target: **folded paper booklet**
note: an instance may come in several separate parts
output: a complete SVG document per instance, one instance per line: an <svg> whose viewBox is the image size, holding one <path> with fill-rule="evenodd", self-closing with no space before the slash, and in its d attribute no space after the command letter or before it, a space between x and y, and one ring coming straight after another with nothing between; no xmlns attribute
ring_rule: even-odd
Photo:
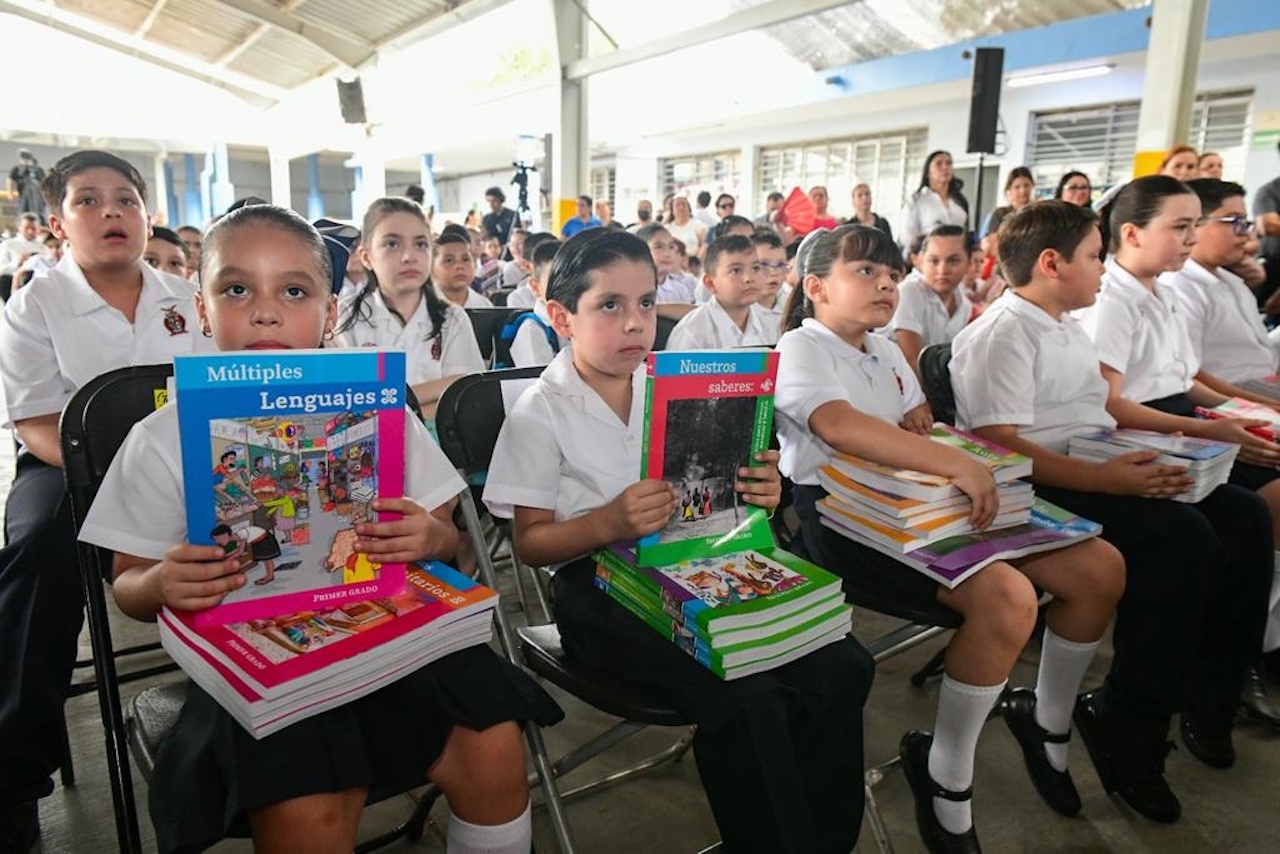
<svg viewBox="0 0 1280 854"><path fill-rule="evenodd" d="M217 545L239 560L248 581L219 605L193 615L196 626L253 619L395 595L404 589L404 564L381 564L354 550L356 524L366 520L386 521L397 517L371 508L376 495L403 495L405 426L405 363L402 351L350 350L255 351L178 357L175 361L175 381L190 542Z"/></svg>
<svg viewBox="0 0 1280 854"><path fill-rule="evenodd" d="M676 513L663 529L638 541L636 549L638 563L648 566L668 565L693 556L707 556L774 545L766 511L742 501L734 487L741 467L752 465L754 454L767 450L772 433L773 393L777 370L777 353L771 350L745 349L720 351L666 351L649 354L641 478L665 480L678 490L680 498Z"/></svg>
<svg viewBox="0 0 1280 854"><path fill-rule="evenodd" d="M186 673L256 737L366 694L449 652L490 640L492 611L498 594L442 563L431 561L409 566L404 590L394 596L227 624L198 625L192 613L162 609L158 620L162 645Z"/></svg>
<svg viewBox="0 0 1280 854"><path fill-rule="evenodd" d="M1065 547L1101 534L1102 526L1037 497L1029 521L1025 524L952 537L906 553L884 545L869 537L846 517L820 502L817 506L824 525L851 540L887 554L949 588L953 588L983 567L997 560L1014 558Z"/></svg>

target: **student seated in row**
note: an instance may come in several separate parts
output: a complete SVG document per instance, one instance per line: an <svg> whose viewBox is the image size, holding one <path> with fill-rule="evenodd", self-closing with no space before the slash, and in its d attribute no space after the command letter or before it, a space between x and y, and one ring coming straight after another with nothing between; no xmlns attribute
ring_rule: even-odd
<svg viewBox="0 0 1280 854"><path fill-rule="evenodd" d="M532 832L520 721L554 722L562 716L555 702L521 672L497 658L486 645L448 655L367 696L255 740L201 688L191 684L179 720L160 745L148 793L160 851L199 850L232 833L252 833L255 851L349 852L354 847L359 816L366 803L432 780L450 802L449 845L466 851L521 854L529 850ZM247 582L236 558L227 558L220 547L188 544L176 406L169 405L135 425L108 472L82 530L83 540L114 551L112 591L121 610L138 620L152 621L162 606L185 611L211 607ZM317 231L293 212L264 204L241 208L218 221L204 236L198 308L200 328L225 352L259 347L315 348L328 338L337 319L329 256ZM402 514L400 520L358 524L356 550L379 561L400 562L451 557L460 538L450 519L454 496L464 485L417 418L406 417L404 496L377 496L374 510ZM400 212L374 221L368 249L377 257L384 225ZM418 208L405 198L394 202Z"/></svg>
<svg viewBox="0 0 1280 854"><path fill-rule="evenodd" d="M919 355L924 348L933 344L950 342L973 317L973 306L962 286L970 266L970 249L968 235L960 225L941 225L926 233L918 253L912 258L920 275L907 278L898 290L898 305L889 327L893 337L917 375Z"/></svg>
<svg viewBox="0 0 1280 854"><path fill-rule="evenodd" d="M492 307L492 302L472 287L476 280L476 263L471 240L464 230L447 228L436 240L431 265L427 270L437 296L443 301L464 308Z"/></svg>
<svg viewBox="0 0 1280 854"><path fill-rule="evenodd" d="M651 224L642 227L635 232L636 236L647 244L657 271L659 281L657 297L659 304L681 304L692 305L694 301L694 291L697 284L696 280L683 271L680 264L681 254L674 239L666 228L658 224Z"/></svg>
<svg viewBox="0 0 1280 854"><path fill-rule="evenodd" d="M1195 406L1215 407L1243 391L1201 367L1183 318L1182 306L1161 274L1179 272L1194 249L1202 214L1200 199L1186 184L1163 174L1136 179L1119 192L1110 206L1110 232L1114 255L1107 265L1098 302L1084 314L1084 327L1093 340L1109 390L1107 409L1121 427L1180 433L1239 444L1241 449L1231 472L1231 482L1256 492L1268 504L1274 539L1280 539L1280 446L1245 429L1264 422L1234 419L1206 420L1194 418ZM1191 752L1214 765L1230 761L1230 721L1215 720L1210 735L1201 734ZM1280 597L1280 555L1274 557L1275 593ZM1279 607L1269 632L1280 634ZM1214 229L1225 228L1223 223L1207 223Z"/></svg>
<svg viewBox="0 0 1280 854"><path fill-rule="evenodd" d="M153 226L142 258L151 268L185 279L186 263L186 249L179 235L170 229L160 226Z"/></svg>
<svg viewBox="0 0 1280 854"><path fill-rule="evenodd" d="M1117 424L1108 407L1109 385L1099 371L1097 351L1070 312L1094 303L1102 270L1103 241L1094 212L1060 200L1029 205L1007 218L1000 231L1000 262L1011 288L954 340L951 373L961 427L1032 458L1036 495L1103 525L1101 537L1121 551L1126 561L1126 580L1113 635L1114 658L1102 687L1077 699L1074 718L1106 791L1117 793L1137 812L1160 823L1177 821L1182 806L1163 775L1171 716L1181 712L1183 740L1193 754L1221 768L1231 763L1231 719L1247 665L1257 657L1271 567L1271 531L1265 503L1247 489L1224 484L1196 505L1171 501L1193 483L1183 467L1157 464L1155 451L1137 451L1099 464L1066 455L1069 438ZM1030 764L1032 746L1020 738ZM1037 716L1037 722L1051 732L1058 731Z"/></svg>
<svg viewBox="0 0 1280 854"><path fill-rule="evenodd" d="M547 241L559 241L551 232L538 232L520 239L520 252L508 265L517 265L522 274L519 284L507 297L506 306L532 309L540 297L534 294L529 280L533 273L533 257L538 245ZM516 238L513 232L513 245Z"/></svg>
<svg viewBox="0 0 1280 854"><path fill-rule="evenodd" d="M756 304L761 293L760 268L756 250L750 238L739 234L716 239L707 249L703 281L713 298L687 314L672 330L666 346L667 350L720 349L756 346L771 346L776 342L779 332L776 326L771 328L767 317Z"/></svg>
<svg viewBox="0 0 1280 854"><path fill-rule="evenodd" d="M788 263L785 250L780 237L773 231L758 230L750 236L756 251L759 270L761 292L757 303L760 313L765 317L769 330L777 330L777 335L781 335L781 326L785 299L780 297L780 291L788 271Z"/></svg>
<svg viewBox="0 0 1280 854"><path fill-rule="evenodd" d="M677 493L667 481L639 480L644 429L646 359L656 334L656 270L644 241L624 232L598 230L581 233L566 243L552 264L547 287L549 312L558 331L571 341L508 413L489 470L484 499L495 516L514 517L515 547L529 565L551 567L556 619L566 649L581 661L652 692L697 724L693 747L698 769L726 848L736 852L849 852L857 839L863 803L862 709L870 686L874 664L851 636L777 669L724 682L595 587L592 551L617 541L633 540L664 528L679 505ZM773 509L781 496L775 452L769 451L738 471L737 492L747 504Z"/></svg>
<svg viewBox="0 0 1280 854"><path fill-rule="evenodd" d="M528 283L537 300L531 315L520 321L510 348L511 359L515 367L539 366L548 364L567 342L555 331L548 314L545 296L546 278L552 262L564 242L555 238L537 243L532 258L533 271Z"/></svg>
<svg viewBox="0 0 1280 854"><path fill-rule="evenodd" d="M59 418L65 404L79 388L102 373L125 366L170 362L175 355L206 349L195 316L193 284L153 269L142 260L149 233L144 179L132 165L109 152L86 150L63 157L47 174L43 187L54 235L73 244L58 265L11 296L0 319L0 379L4 391L3 426L14 429L21 443L12 487L5 505L5 548L0 554L0 779L0 837L14 836L30 847L38 833L35 801L53 790L49 776L64 754L62 711L76 656L83 611L74 529L66 496L59 437Z"/></svg>
<svg viewBox="0 0 1280 854"><path fill-rule="evenodd" d="M782 473L795 483L794 504L810 556L827 569L861 585L873 584L905 605L940 603L964 617L948 648L933 732L908 731L899 750L915 802L918 829L930 852L968 852L980 850L971 812L975 750L984 722L998 702L1015 737L1028 748L1027 762L1033 783L1052 808L1069 816L1080 811L1080 800L1067 768L1067 741L1075 694L1105 631L1123 589L1124 563L1115 548L1098 539L1019 559L991 563L951 590L876 550L840 535L822 524L815 504L827 496L817 474L836 450L886 465L948 477L972 502L971 523L982 530L997 516L999 498L991 471L968 455L919 435L933 425L930 409L903 353L893 341L872 332L892 318L904 267L899 249L883 230L848 224L833 231L809 234L796 259L801 282L788 309L788 329L777 345L780 363L775 400ZM1036 688L1006 689L1008 677L1036 623L1038 588L1052 594Z"/></svg>
<svg viewBox="0 0 1280 854"><path fill-rule="evenodd" d="M340 305L337 328L331 332L338 347L379 347L401 349L406 353L407 379L426 417L431 418L443 391L459 377L486 369L467 312L443 299L428 274L433 268L433 254L469 252L456 241L435 249L425 215L416 202L400 197L387 197L372 202L364 217L361 242L357 252L368 274L363 288Z"/></svg>
<svg viewBox="0 0 1280 854"><path fill-rule="evenodd" d="M738 235L752 239L756 231L754 224L746 217L735 215L729 215L713 227L709 229L702 254L705 258L706 249L717 239L729 236ZM712 293L705 282L705 278L700 279L695 275L694 299L699 306L711 300ZM710 268L704 263L704 272Z"/></svg>

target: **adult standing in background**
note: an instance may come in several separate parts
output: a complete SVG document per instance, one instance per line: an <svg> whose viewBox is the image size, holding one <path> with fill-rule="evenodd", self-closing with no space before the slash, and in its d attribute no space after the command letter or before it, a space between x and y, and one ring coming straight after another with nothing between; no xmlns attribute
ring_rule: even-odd
<svg viewBox="0 0 1280 854"><path fill-rule="evenodd" d="M676 197L672 202L673 220L665 225L672 236L684 244L688 255L696 255L701 257L701 251L707 229L702 222L694 218L688 198Z"/></svg>
<svg viewBox="0 0 1280 854"><path fill-rule="evenodd" d="M1211 151L1207 151L1199 155L1198 166L1198 177L1205 178L1210 178L1221 180L1224 170L1224 161L1219 153Z"/></svg>
<svg viewBox="0 0 1280 854"><path fill-rule="evenodd" d="M18 197L19 213L34 213L38 218L41 225L47 223L47 207L40 188L45 176L45 171L38 163L35 157L29 150L21 148L17 152L19 160L11 169L8 176L8 187L10 194Z"/></svg>
<svg viewBox="0 0 1280 854"><path fill-rule="evenodd" d="M967 228L969 220L969 203L961 191L963 184L953 176L953 162L950 153L944 150L938 150L929 154L926 159L919 187L910 199L902 214L902 224L899 236L899 244L909 250L918 237L931 231L939 225L956 225Z"/></svg>
<svg viewBox="0 0 1280 854"><path fill-rule="evenodd" d="M836 220L829 212L829 195L825 186L818 185L811 188L808 193L810 199L814 205L815 211L814 228L835 229L838 224Z"/></svg>
<svg viewBox="0 0 1280 854"><path fill-rule="evenodd" d="M1031 202L1034 191L1034 179L1030 169L1023 165L1012 169L1006 179L1004 191L1007 204L996 208L988 216L982 230L983 239L998 231L1003 220L1008 216L1016 212Z"/></svg>
<svg viewBox="0 0 1280 854"><path fill-rule="evenodd" d="M516 217L515 211L505 207L505 194L499 186L492 186L485 191L485 198L491 211L482 218L482 227L489 236L496 238L501 246L506 249Z"/></svg>
<svg viewBox="0 0 1280 854"><path fill-rule="evenodd" d="M712 197L710 193L704 190L699 192L696 197L697 208L693 214L694 218L708 228L712 227L718 223L719 219L715 211L710 208Z"/></svg>
<svg viewBox="0 0 1280 854"><path fill-rule="evenodd" d="M764 214L756 218L755 223L757 226L769 228L776 228L776 214L785 200L785 196L780 192L775 191L769 193L766 199L766 206Z"/></svg>
<svg viewBox="0 0 1280 854"><path fill-rule="evenodd" d="M1272 295L1280 293L1280 175L1259 188L1253 199L1253 212L1258 233L1262 237L1261 256L1265 265L1266 281L1257 291L1259 303L1265 305L1264 311L1271 315L1280 314L1280 307L1274 305L1278 300L1268 300ZM1280 155L1280 142L1276 152Z"/></svg>
<svg viewBox="0 0 1280 854"><path fill-rule="evenodd" d="M577 199L577 216L566 221L562 227L561 235L565 240L584 230L590 228L599 228L603 224L593 215L593 201L591 197L586 195L580 195Z"/></svg>
<svg viewBox="0 0 1280 854"><path fill-rule="evenodd" d="M647 199L641 199L637 204L637 221L627 227L627 230L633 233L644 227L654 223L653 216L653 206L651 201Z"/></svg>
<svg viewBox="0 0 1280 854"><path fill-rule="evenodd" d="M889 222L883 217L872 210L872 194L870 186L864 182L856 184L852 190L851 197L853 208L853 215L847 222L880 229L892 238L892 232Z"/></svg>
<svg viewBox="0 0 1280 854"><path fill-rule="evenodd" d="M1198 173L1199 156L1194 147L1187 145L1176 145L1168 151L1159 168L1159 174L1168 176L1184 182L1196 178Z"/></svg>
<svg viewBox="0 0 1280 854"><path fill-rule="evenodd" d="M1085 173L1077 171L1069 171L1062 176L1055 190L1053 198L1083 207L1091 207L1092 195L1092 187L1090 179Z"/></svg>

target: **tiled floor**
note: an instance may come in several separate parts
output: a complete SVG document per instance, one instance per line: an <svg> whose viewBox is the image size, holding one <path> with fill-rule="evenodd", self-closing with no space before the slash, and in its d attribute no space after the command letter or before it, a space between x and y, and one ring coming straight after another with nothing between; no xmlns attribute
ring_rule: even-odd
<svg viewBox="0 0 1280 854"><path fill-rule="evenodd" d="M979 747L974 815L987 852L1202 852L1206 851L1269 852L1280 850L1280 735L1249 724L1237 729L1238 767L1218 772L1199 763L1185 751L1174 751L1168 762L1168 777L1184 803L1184 818L1175 826L1159 826L1135 816L1105 796L1080 742L1072 742L1071 760L1085 806L1081 817L1063 820L1040 803L1024 772L1016 745L1000 720L989 722ZM698 852L718 839L690 756L644 777L573 801L568 811L581 852ZM77 853L114 851L115 835L96 698L91 695L73 699L67 709L78 780L73 788L60 787L41 803L43 843L36 851ZM904 730L931 725L937 684L913 689L908 678L943 642L936 640L881 665L867 713L868 759L874 763L890 758ZM875 793L897 852L922 851L914 828L911 798L901 774L891 770ZM553 751L560 751L605 727L611 721L574 700L561 697L569 718L546 734ZM598 760L570 777L569 782L659 749L680 734L672 731L647 731L634 738L607 761ZM398 822L412 806L407 795L369 809L361 829L370 837ZM865 641L887 631L894 623L876 614L858 613L856 634ZM535 813L537 848L544 853L556 850L545 813ZM13 463L8 441L0 442L0 490L7 490ZM443 841L430 832L420 844L400 843L389 850L444 851ZM1034 682L1033 650L1015 670L1014 683ZM146 635L152 628L120 618L118 631L127 639ZM225 852L250 850L248 842L232 839L213 850ZM1108 663L1101 655L1086 680L1095 685ZM865 823L861 851L876 850ZM442 802L434 808L433 818L442 826L447 808ZM144 806L142 824L149 851L153 849ZM140 802L145 804L145 785L134 782Z"/></svg>

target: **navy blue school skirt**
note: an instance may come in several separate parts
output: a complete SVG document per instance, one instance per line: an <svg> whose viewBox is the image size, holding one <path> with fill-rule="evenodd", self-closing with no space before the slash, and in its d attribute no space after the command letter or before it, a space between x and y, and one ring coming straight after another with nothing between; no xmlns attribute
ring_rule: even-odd
<svg viewBox="0 0 1280 854"><path fill-rule="evenodd" d="M149 792L149 804L160 852L199 851L228 836L249 836L248 811L296 797L368 786L370 803L426 783L426 771L442 753L449 734L456 724L480 731L506 721L555 724L564 714L554 700L526 674L498 657L488 646L476 646L448 655L365 697L297 723L260 740L256 740L200 688L192 683L178 722L161 743Z"/></svg>

